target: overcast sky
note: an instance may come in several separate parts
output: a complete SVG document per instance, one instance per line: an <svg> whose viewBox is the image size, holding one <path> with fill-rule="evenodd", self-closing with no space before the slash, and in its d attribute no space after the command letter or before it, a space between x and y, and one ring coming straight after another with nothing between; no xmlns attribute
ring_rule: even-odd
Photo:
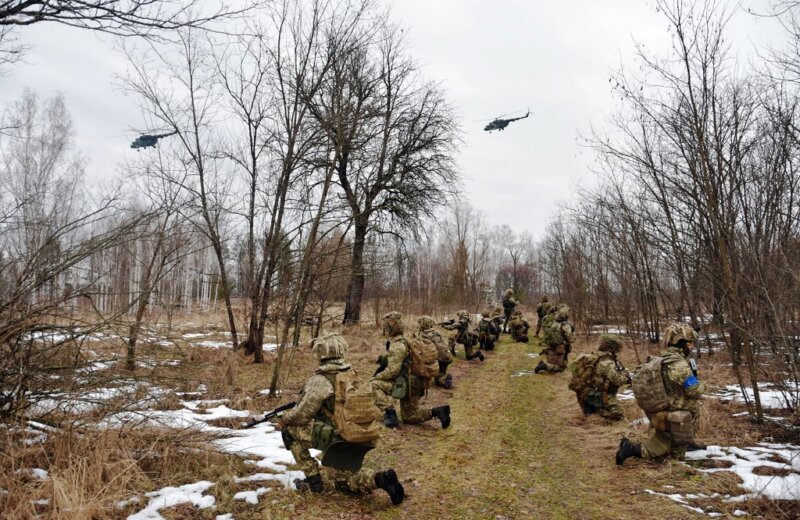
<svg viewBox="0 0 800 520"><path fill-rule="evenodd" d="M547 218L569 197L576 184L591 186L595 180L591 172L592 152L580 145L579 135L587 133L591 124L601 129L614 106L608 75L622 64L633 65L634 39L656 52L664 52L668 44L665 20L656 13L652 2L640 0L489 1L485 0L396 0L393 10L394 17L406 27L407 43L428 77L441 82L455 107L462 126L464 145L459 161L467 200L486 215L491 224L507 224L518 230L527 229L535 238L542 235ZM53 24L39 24L20 30L24 42L32 46L25 63L12 67L0 81L0 104L18 99L26 86L44 96L63 91L77 130L76 147L89 158L88 176L95 181L112 178L125 157L135 135L130 129L145 126L135 101L119 92L113 75L125 72L125 61L114 51L111 38ZM772 20L758 19L738 9L730 24L733 47L743 61L756 59L754 48L777 43L781 35ZM489 118L508 113L522 115L529 106L531 117L511 124L505 131L488 133L481 130ZM764 8L769 0L743 0L744 7Z"/></svg>

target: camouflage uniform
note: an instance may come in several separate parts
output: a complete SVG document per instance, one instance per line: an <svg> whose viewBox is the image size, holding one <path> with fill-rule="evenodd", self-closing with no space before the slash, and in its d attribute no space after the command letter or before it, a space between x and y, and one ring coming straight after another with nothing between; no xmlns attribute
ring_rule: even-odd
<svg viewBox="0 0 800 520"><path fill-rule="evenodd" d="M589 387L579 398L585 414L595 413L607 419L614 421L624 419L624 414L615 397L619 387L630 383L630 377L622 364L618 361L617 356L623 345L622 339L615 335L602 335L599 347L598 357L594 364L594 369Z"/></svg>
<svg viewBox="0 0 800 520"><path fill-rule="evenodd" d="M499 330L493 318L491 309L488 309L483 312L481 320L478 327L479 333L479 344L481 349L488 350L493 350L495 346L495 342L499 336Z"/></svg>
<svg viewBox="0 0 800 520"><path fill-rule="evenodd" d="M543 371L552 372L561 372L567 367L567 356L571 351L571 344L573 340L573 326L568 322L569 314L569 307L562 304L554 315L553 321L549 323L545 329L544 340L548 346L543 353L547 356L547 361L540 361L535 370L536 373Z"/></svg>
<svg viewBox="0 0 800 520"><path fill-rule="evenodd" d="M507 326L510 319L514 311L516 306L519 302L514 298L514 294L513 289L509 288L504 293L502 304L505 318L503 326L503 333L507 332Z"/></svg>
<svg viewBox="0 0 800 520"><path fill-rule="evenodd" d="M647 460L657 459L669 455L682 458L688 445L675 442L670 431L668 413L684 411L691 413L692 429L696 431L700 408L699 399L706 389L705 384L698 378L688 359L691 353L691 346L697 339L697 333L687 324L676 323L668 326L664 334L664 345L667 349L662 352L662 372L665 388L670 400L669 408L665 411L647 415L654 433L648 440L640 444L635 443L624 437L620 442L620 447L617 453L617 464L621 464L629 456L640 457Z"/></svg>
<svg viewBox="0 0 800 520"><path fill-rule="evenodd" d="M419 329L419 336L430 341L436 346L439 369L439 373L434 378L434 383L438 386L446 388L452 388L452 377L447 374L447 370L453 359L452 355L440 333L435 328L436 322L430 316L424 316L418 319Z"/></svg>
<svg viewBox="0 0 800 520"><path fill-rule="evenodd" d="M315 374L307 381L299 401L295 407L282 413L276 425L281 431L285 446L290 450L298 467L306 476L305 480L296 479L295 483L299 490L309 489L318 493L323 491L319 462L309 454L313 443L313 425L319 421L334 427L332 419L335 403L335 393L332 380L338 374L352 370L352 366L344 360L348 344L337 334L328 334L314 340L314 351L320 359L321 366L315 370ZM327 468L326 475L332 479L337 489L358 494L366 494L377 488L387 472L377 472L363 467L357 472L331 468ZM392 491L387 490L395 503L402 501L404 493L395 476Z"/></svg>
<svg viewBox="0 0 800 520"><path fill-rule="evenodd" d="M469 317L469 313L465 310L461 310L457 314L459 320L441 325L445 330L455 330L455 333L449 339L451 353L455 354L455 344L459 343L464 346L465 354L465 359L470 360L477 358L483 361L484 357L480 350L475 351L474 347L478 344L479 335L472 329Z"/></svg>
<svg viewBox="0 0 800 520"><path fill-rule="evenodd" d="M538 320L535 335L538 336L541 330L543 325L543 321L545 317L553 306L549 301L548 295L543 295L541 301L537 306L536 311Z"/></svg>
<svg viewBox="0 0 800 520"><path fill-rule="evenodd" d="M528 343L529 339L527 334L530 327L529 322L523 316L521 311L517 310L514 313L513 318L509 323L509 331L514 341L519 342Z"/></svg>
<svg viewBox="0 0 800 520"><path fill-rule="evenodd" d="M496 306L493 310L491 316L492 322L494 323L496 332L493 338L495 342L499 341L500 333L502 329L502 325L504 320L504 312L502 306Z"/></svg>
<svg viewBox="0 0 800 520"><path fill-rule="evenodd" d="M437 416L442 422L444 428L446 422L449 426L449 405L433 408L419 408L419 400L425 393L426 387L425 382L410 373L410 357L407 341L403 335L403 326L400 313L396 312L390 312L384 316L384 328L391 337L386 343L387 353L387 363L385 368L373 376L372 380L373 390L376 405L386 413L385 425L395 427L397 422L393 393L400 399L401 416L404 423L417 424L428 421ZM404 379L405 389L401 395L397 395L396 384L397 379ZM445 413L447 418L442 418Z"/></svg>

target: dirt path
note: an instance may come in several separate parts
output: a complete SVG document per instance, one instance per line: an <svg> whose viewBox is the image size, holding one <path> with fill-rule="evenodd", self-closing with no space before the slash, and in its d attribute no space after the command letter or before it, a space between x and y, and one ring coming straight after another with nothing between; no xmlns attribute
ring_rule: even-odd
<svg viewBox="0 0 800 520"><path fill-rule="evenodd" d="M448 400L452 408L453 424L448 430L439 430L431 423L422 427L407 427L382 439L383 452L391 451L393 456L378 458L394 464L401 478L407 481L408 500L399 508L388 508L376 513L379 518L639 518L647 517L676 518L692 516L687 510L663 498L642 494L642 479L655 486L668 481L671 470L664 466L640 465L617 468L612 460L624 425L610 426L598 418L585 419L578 411L573 394L566 389L567 374L534 375L530 372L538 361L533 357L542 348L538 345L511 344L504 341L481 365L457 361L454 372L457 387ZM427 399L439 403L446 397L435 391Z"/></svg>
<svg viewBox="0 0 800 520"><path fill-rule="evenodd" d="M441 430L437 419L420 426L408 426L384 433L377 449L369 454L365 463L373 469L394 467L406 488L407 500L395 508L380 490L367 497L348 496L333 492L320 495L303 495L290 491L262 504L259 518L430 519L489 519L494 520L536 518L692 518L696 515L666 498L645 493L645 488L664 492L697 480L697 474L678 462L654 464L637 461L620 468L613 463L619 438L631 430L627 420L612 426L599 417L584 418L575 403L574 394L566 388L568 374L532 375L541 345L512 344L506 336L495 351L487 354L485 363L458 360L451 366L456 388L452 391L433 389L423 403L433 406L447 402L451 405L453 422L449 430ZM579 342L576 351L591 350Z"/></svg>

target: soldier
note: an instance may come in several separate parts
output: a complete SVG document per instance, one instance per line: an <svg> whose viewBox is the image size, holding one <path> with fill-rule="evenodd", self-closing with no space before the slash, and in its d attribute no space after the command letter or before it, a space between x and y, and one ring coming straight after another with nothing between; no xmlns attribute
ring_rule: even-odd
<svg viewBox="0 0 800 520"><path fill-rule="evenodd" d="M478 343L478 335L471 329L470 324L469 314L466 310L462 310L457 313L458 320L455 320L441 324L444 329L456 331L454 335L450 337L450 351L455 356L455 344L460 343L464 346L466 359L471 360L477 358L481 361L485 359L483 353L479 350L475 351L474 348Z"/></svg>
<svg viewBox="0 0 800 520"><path fill-rule="evenodd" d="M585 415L595 413L608 420L617 421L624 418L624 414L616 399L617 392L620 387L630 383L630 376L616 357L623 345L622 339L615 335L602 335L598 349L599 353L593 361L594 366L588 386L578 397Z"/></svg>
<svg viewBox="0 0 800 520"><path fill-rule="evenodd" d="M436 347L438 358L439 371L438 375L434 377L434 384L447 389L452 389L452 375L447 374L448 367L452 362L452 355L439 332L435 330L436 323L434 319L428 316L422 316L418 321L420 337L431 341Z"/></svg>
<svg viewBox="0 0 800 520"><path fill-rule="evenodd" d="M410 373L410 355L407 341L403 335L403 326L401 313L395 311L386 314L383 319L384 330L389 337L386 343L387 355L385 367L374 375L372 381L376 404L385 414L384 423L387 427L394 428L400 426L394 406L394 399L400 400L403 423L418 424L430 420L434 417L439 419L443 429L450 425L450 406L446 405L440 407L419 409L418 404L419 398L423 396L427 386L425 381Z"/></svg>
<svg viewBox="0 0 800 520"><path fill-rule="evenodd" d="M529 339L527 334L530 327L529 322L523 316L521 310L515 310L512 319L509 323L509 328L512 338L515 342L528 343Z"/></svg>
<svg viewBox="0 0 800 520"><path fill-rule="evenodd" d="M502 332L505 333L507 332L507 327L510 317L511 317L516 306L519 302L514 298L514 293L513 289L509 288L504 291L504 295L502 303L505 318Z"/></svg>
<svg viewBox="0 0 800 520"><path fill-rule="evenodd" d="M534 370L535 374L544 371L553 373L562 371L566 368L568 355L571 351L571 345L573 338L573 327L568 321L570 314L570 310L567 305L561 304L554 316L553 321L548 324L545 329L544 338L547 347L543 352L547 357L547 361L540 361Z"/></svg>
<svg viewBox="0 0 800 520"><path fill-rule="evenodd" d="M322 493L324 489L319 463L310 454L309 449L319 441L313 438L316 422L332 426L335 405L333 379L339 374L352 370L351 365L345 361L348 344L339 334L328 334L315 339L313 343L312 352L319 359L320 366L306 384L301 398L295 407L285 412L279 418L275 426L281 431L285 445L291 452L298 466L305 473L305 479L295 479L294 483L298 490ZM362 467L359 471L332 470L334 483L337 490L365 495L378 488L382 489L388 493L393 504L400 504L404 498L404 490L393 469L376 472Z"/></svg>
<svg viewBox="0 0 800 520"><path fill-rule="evenodd" d="M665 350L661 355L662 360L657 370L661 373L665 390L669 400L669 406L667 410L654 413L647 413L653 432L650 438L643 443L636 443L625 437L621 439L616 456L616 464L621 466L626 458L635 457L650 460L656 459L669 455L682 458L687 448L701 449L705 447L694 440L700 409L699 397L705 392L705 384L697 376L694 360L690 358L693 344L697 339L697 333L686 323L672 323L665 330L663 343Z"/></svg>
<svg viewBox="0 0 800 520"><path fill-rule="evenodd" d="M492 309L487 309L482 313L482 317L478 327L480 348L484 350L493 350L495 346L495 342L499 336L499 329L492 315Z"/></svg>
<svg viewBox="0 0 800 520"><path fill-rule="evenodd" d="M492 321L495 325L497 331L494 338L495 342L499 341L500 336L500 332L504 321L504 312L502 306L498 305L499 306L495 306L492 312Z"/></svg>
<svg viewBox="0 0 800 520"><path fill-rule="evenodd" d="M542 328L544 318L549 312L552 306L546 293L542 297L541 302L537 306L536 311L538 320L537 321L537 326L535 335L538 336Z"/></svg>

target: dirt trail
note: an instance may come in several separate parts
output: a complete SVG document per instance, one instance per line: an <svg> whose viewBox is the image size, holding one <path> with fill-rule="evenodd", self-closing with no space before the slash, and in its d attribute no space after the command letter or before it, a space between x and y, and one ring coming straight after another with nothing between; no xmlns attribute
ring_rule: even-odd
<svg viewBox="0 0 800 520"><path fill-rule="evenodd" d="M532 370L538 360L533 357L541 348L538 343L529 345L513 344L505 340L481 365L457 361L453 370L457 387L448 400L452 409L453 425L447 430L439 430L437 421L419 427L407 426L382 438L382 455L375 458L378 464L393 464L406 484L408 499L401 507L373 510L379 518L668 518L682 518L692 516L687 510L663 498L641 493L645 481L653 488L668 483L673 471L662 466L636 464L619 469L613 461L617 443L626 425L607 425L601 418L584 419L566 386L567 374L533 375ZM434 404L446 399L444 392L432 391L427 400Z"/></svg>

